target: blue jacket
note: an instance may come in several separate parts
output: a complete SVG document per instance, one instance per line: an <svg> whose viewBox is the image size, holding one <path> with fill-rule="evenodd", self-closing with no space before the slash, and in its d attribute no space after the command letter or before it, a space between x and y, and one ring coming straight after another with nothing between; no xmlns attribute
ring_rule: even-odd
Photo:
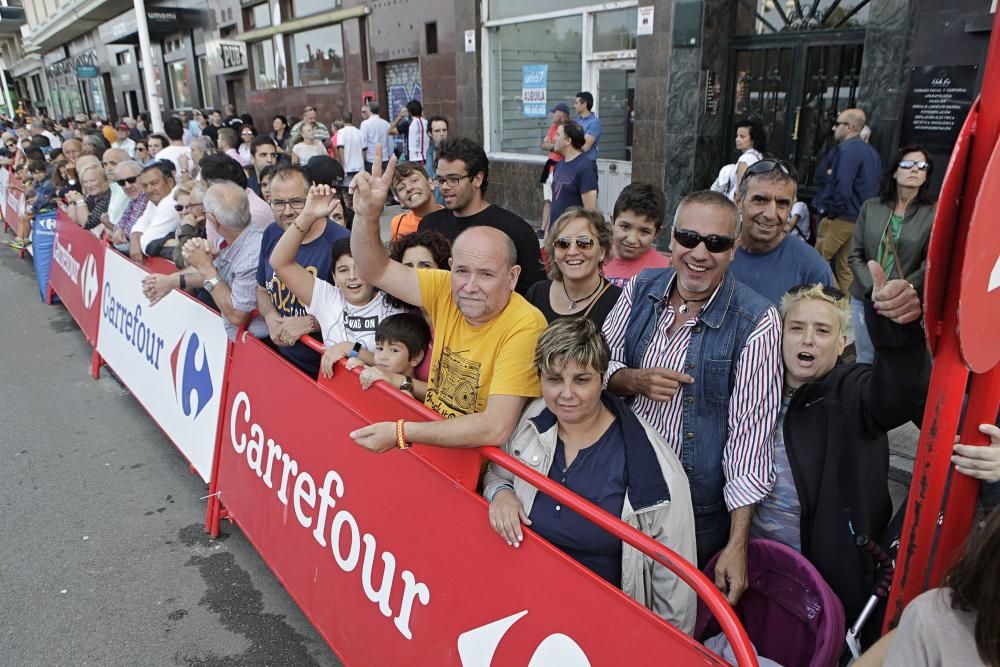
<svg viewBox="0 0 1000 667"><path fill-rule="evenodd" d="M841 218L854 221L864 201L877 196L879 189L882 165L881 160L876 150L857 137L853 137L842 142L832 154L831 177L824 183L823 187L813 200L813 207L822 217Z"/></svg>
<svg viewBox="0 0 1000 667"><path fill-rule="evenodd" d="M700 369L701 381L684 385L673 399L683 401L683 441L681 459L690 484L694 513L700 541L705 532L722 533L722 545L728 532L728 513L723 494L725 482L722 457L729 433L729 400L734 388L736 365L748 338L772 304L765 298L739 282L727 271L717 295L702 313L700 322L693 327L686 356L685 370ZM630 368L641 368L643 357L664 311L666 290L675 272L671 269L645 269L635 279L632 307L625 335L625 363Z"/></svg>

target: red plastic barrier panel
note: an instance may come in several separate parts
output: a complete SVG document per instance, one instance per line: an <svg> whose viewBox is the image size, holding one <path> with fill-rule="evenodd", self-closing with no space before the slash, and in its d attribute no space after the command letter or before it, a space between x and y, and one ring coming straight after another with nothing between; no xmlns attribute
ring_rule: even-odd
<svg viewBox="0 0 1000 667"><path fill-rule="evenodd" d="M100 294L103 281L105 245L96 236L71 220L63 211L59 209L56 220L56 232L49 281L50 288L58 295L92 346L96 346L100 316Z"/></svg>
<svg viewBox="0 0 1000 667"><path fill-rule="evenodd" d="M5 226L15 229L17 223L25 209L25 197L24 193L18 186L12 184L8 187L6 199L4 203L5 208L4 213Z"/></svg>
<svg viewBox="0 0 1000 667"><path fill-rule="evenodd" d="M579 667L586 665L725 665L714 655L530 532L519 549L511 548L489 528L486 502L439 471L412 450L374 454L354 444L347 434L368 423L353 407L371 400L372 393L362 391L355 376L340 369L334 379L341 397L357 387L353 400L344 402L288 365L258 341L248 337L234 344L220 434L216 487L222 503L319 632L348 665L419 665L477 667L512 665Z"/></svg>
<svg viewBox="0 0 1000 667"><path fill-rule="evenodd" d="M142 291L141 281L149 273L112 249L106 248L100 312L98 352L205 481L210 481L227 354L228 341L220 316L189 296L177 290L172 291L154 306L150 306Z"/></svg>

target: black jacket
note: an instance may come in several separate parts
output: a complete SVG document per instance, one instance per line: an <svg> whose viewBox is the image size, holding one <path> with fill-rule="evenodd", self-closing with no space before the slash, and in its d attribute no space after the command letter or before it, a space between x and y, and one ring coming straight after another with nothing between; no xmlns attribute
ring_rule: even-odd
<svg viewBox="0 0 1000 667"><path fill-rule="evenodd" d="M849 624L854 621L874 587L874 564L855 545L855 535L865 534L878 541L891 517L892 505L888 487L888 431L914 419L919 425L927 390L928 374L924 335L919 321L902 326L876 314L870 301L865 301L867 324L876 352L875 364L838 365L821 380L798 388L791 398L784 424L784 440L801 507L801 551L816 567L843 603Z"/></svg>

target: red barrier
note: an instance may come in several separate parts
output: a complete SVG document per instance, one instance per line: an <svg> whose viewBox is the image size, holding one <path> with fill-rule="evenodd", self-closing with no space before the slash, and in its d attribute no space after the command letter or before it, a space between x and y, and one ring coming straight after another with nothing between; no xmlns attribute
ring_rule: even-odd
<svg viewBox="0 0 1000 667"><path fill-rule="evenodd" d="M339 367L333 379L320 387L258 341L247 336L232 346L216 460L213 501L220 501L327 642L350 665L451 665L528 664L534 656L540 664L647 664L653 660L678 665L724 665L721 660L529 531L520 549L510 548L490 529L484 501L422 458L432 447L375 455L352 443L347 433L368 423L364 410L399 415L416 407L386 392L375 400L360 388L356 374ZM718 590L695 568L658 544L491 448L484 453L679 572L718 614L742 665L756 665L745 634ZM467 452L438 449L440 456Z"/></svg>
<svg viewBox="0 0 1000 667"><path fill-rule="evenodd" d="M17 232L17 225L24 210L24 192L20 187L16 185L13 177L7 191L7 195L3 203L4 209L4 232L10 231Z"/></svg>
<svg viewBox="0 0 1000 667"><path fill-rule="evenodd" d="M53 251L49 283L49 303L53 292L59 297L92 346L96 348L100 318L101 290L104 272L105 244L89 231L83 229L66 215L64 211L58 210L56 220L56 236ZM95 348L92 372L100 364Z"/></svg>

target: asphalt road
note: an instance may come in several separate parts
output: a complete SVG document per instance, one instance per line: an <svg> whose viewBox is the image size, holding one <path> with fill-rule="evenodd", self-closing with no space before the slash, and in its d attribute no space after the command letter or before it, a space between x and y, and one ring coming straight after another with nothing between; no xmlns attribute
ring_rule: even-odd
<svg viewBox="0 0 1000 667"><path fill-rule="evenodd" d="M42 304L29 260L19 260L13 251L0 245L0 531L0 665L183 665L216 666L339 665L335 656L310 625L251 546L234 526L224 524L221 538L213 542L203 531L206 487L129 393L105 369L97 382L89 377L90 347L64 308Z"/></svg>

